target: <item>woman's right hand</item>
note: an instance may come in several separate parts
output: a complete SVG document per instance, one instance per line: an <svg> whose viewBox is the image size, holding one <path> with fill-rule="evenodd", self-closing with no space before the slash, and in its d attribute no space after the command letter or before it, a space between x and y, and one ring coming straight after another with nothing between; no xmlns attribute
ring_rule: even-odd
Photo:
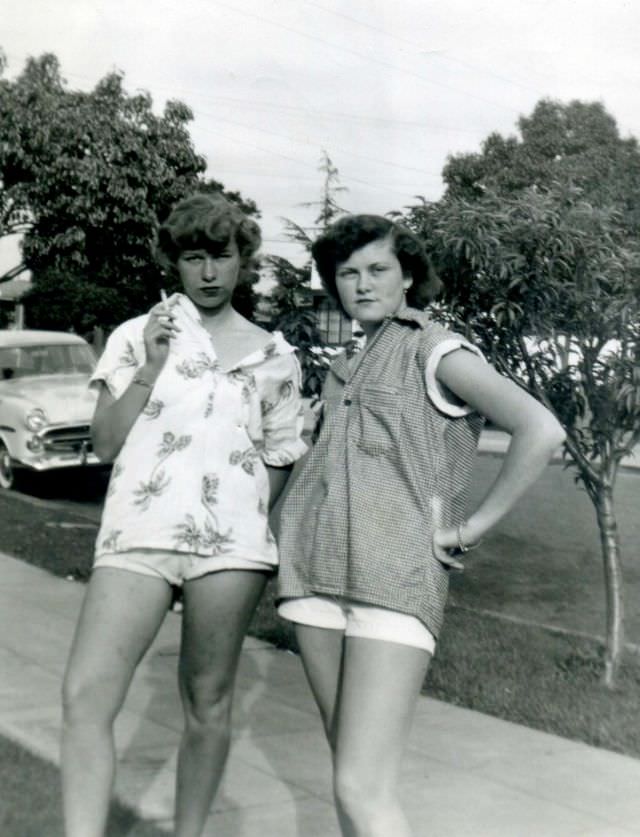
<svg viewBox="0 0 640 837"><path fill-rule="evenodd" d="M173 301L169 300L168 306L162 301L150 309L148 319L143 332L147 364L159 372L166 362L169 351L169 341L181 330L175 323L175 318L171 311Z"/></svg>

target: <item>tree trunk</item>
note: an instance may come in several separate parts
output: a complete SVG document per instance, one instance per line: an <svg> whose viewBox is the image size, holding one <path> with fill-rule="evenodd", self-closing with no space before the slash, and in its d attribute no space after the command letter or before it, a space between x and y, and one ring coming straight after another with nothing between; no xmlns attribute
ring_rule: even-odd
<svg viewBox="0 0 640 837"><path fill-rule="evenodd" d="M604 567L606 603L606 640L604 682L609 688L614 688L624 646L623 585L618 528L614 510L612 484L600 484L596 490L595 504L600 534Z"/></svg>

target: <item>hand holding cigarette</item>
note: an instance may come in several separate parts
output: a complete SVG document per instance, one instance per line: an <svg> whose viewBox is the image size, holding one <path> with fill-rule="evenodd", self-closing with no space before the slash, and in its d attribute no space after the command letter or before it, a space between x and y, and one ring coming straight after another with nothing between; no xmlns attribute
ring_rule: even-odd
<svg viewBox="0 0 640 837"><path fill-rule="evenodd" d="M170 341L180 330L176 324L172 310L172 304L169 300L165 291L161 289L160 293L161 301L151 308L148 320L144 330L144 338L147 360L154 366L163 367L168 354Z"/></svg>
<svg viewBox="0 0 640 837"><path fill-rule="evenodd" d="M160 292L163 313L159 315L159 319L166 323L171 318L171 314L170 307L168 301L167 295L164 289L161 289Z"/></svg>
<svg viewBox="0 0 640 837"><path fill-rule="evenodd" d="M170 337L174 336L175 332L181 330L175 325L174 316L171 310L172 306L164 289L160 289L160 293L161 301L160 305L156 306L152 309L156 314L158 321L162 327L164 332L164 337Z"/></svg>

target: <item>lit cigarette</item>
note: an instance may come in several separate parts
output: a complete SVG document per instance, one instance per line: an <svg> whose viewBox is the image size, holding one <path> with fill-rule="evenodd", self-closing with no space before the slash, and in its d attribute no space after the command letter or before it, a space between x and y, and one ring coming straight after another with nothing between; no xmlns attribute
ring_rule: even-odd
<svg viewBox="0 0 640 837"><path fill-rule="evenodd" d="M160 292L161 299L164 306L165 312L170 315L170 309L168 303L168 299L166 293L164 289L161 289Z"/></svg>

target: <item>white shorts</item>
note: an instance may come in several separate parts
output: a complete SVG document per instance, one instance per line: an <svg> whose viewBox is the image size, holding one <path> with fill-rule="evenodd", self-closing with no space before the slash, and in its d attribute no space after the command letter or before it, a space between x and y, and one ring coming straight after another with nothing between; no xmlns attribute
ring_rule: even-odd
<svg viewBox="0 0 640 837"><path fill-rule="evenodd" d="M343 631L346 636L373 639L417 647L433 654L435 650L435 637L417 617L387 609L332 596L314 595L314 596L286 599L277 607L280 616L290 621L311 626Z"/></svg>
<svg viewBox="0 0 640 837"><path fill-rule="evenodd" d="M266 563L235 557L217 556L207 557L194 554L170 550L148 549L138 549L117 553L103 554L96 558L92 569L104 567L116 568L163 579L172 586L182 586L185 581L189 581L211 573L226 570L254 570L271 572L276 568Z"/></svg>

